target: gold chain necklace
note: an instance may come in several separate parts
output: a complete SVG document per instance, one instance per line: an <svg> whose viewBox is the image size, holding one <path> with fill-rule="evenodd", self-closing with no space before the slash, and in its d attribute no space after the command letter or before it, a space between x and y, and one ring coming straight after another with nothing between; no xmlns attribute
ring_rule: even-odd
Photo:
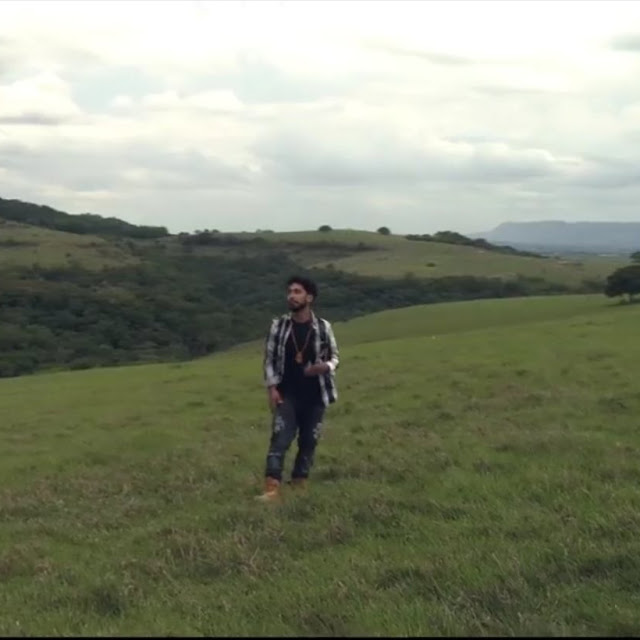
<svg viewBox="0 0 640 640"><path fill-rule="evenodd" d="M295 360L298 364L302 364L303 360L303 354L307 347L309 342L312 331L311 327L309 327L304 345L303 345L302 349L299 349L296 338L295 333L295 325L292 325L291 331L291 335L296 352Z"/></svg>

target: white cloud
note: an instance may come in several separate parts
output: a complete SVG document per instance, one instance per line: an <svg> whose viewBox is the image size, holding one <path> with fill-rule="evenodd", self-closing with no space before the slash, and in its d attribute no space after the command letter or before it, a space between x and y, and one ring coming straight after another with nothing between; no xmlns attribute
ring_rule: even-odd
<svg viewBox="0 0 640 640"><path fill-rule="evenodd" d="M243 110L243 105L238 99L232 91L217 91L213 90L186 96L179 96L176 91L168 91L158 94L152 94L144 97L142 101L142 106L160 110L187 111L199 110L222 113L237 112Z"/></svg>
<svg viewBox="0 0 640 640"><path fill-rule="evenodd" d="M355 2L109 2L4 2L0 3L0 169L4 194L44 202L73 212L83 210L168 226L174 230L213 227L234 229L310 227L320 215L331 225L374 228L391 219L399 231L429 232L447 226L463 231L485 229L506 219L636 217L638 146L640 139L640 4L625 2Z"/></svg>
<svg viewBox="0 0 640 640"><path fill-rule="evenodd" d="M115 109L129 109L134 107L135 103L134 99L130 96L124 95L118 95L114 98L113 98L109 104L109 106Z"/></svg>
<svg viewBox="0 0 640 640"><path fill-rule="evenodd" d="M49 73L41 73L32 77L28 77L0 87L0 123L28 124L33 123L52 124L70 119L79 115L80 111L71 96L68 84L55 74Z"/></svg>

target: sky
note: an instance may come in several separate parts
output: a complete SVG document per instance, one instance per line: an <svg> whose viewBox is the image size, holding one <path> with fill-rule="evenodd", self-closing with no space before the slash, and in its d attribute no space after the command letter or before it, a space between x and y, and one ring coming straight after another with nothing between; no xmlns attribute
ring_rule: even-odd
<svg viewBox="0 0 640 640"><path fill-rule="evenodd" d="M395 233L430 233L446 229L469 233L487 231L505 221L558 220L640 221L640 2L527 1L302 1L69 1L1 0L0 5L0 196L48 205L72 213L89 212L142 224L166 226L172 233L209 229L232 231L315 229L319 226L374 230L385 224Z"/></svg>

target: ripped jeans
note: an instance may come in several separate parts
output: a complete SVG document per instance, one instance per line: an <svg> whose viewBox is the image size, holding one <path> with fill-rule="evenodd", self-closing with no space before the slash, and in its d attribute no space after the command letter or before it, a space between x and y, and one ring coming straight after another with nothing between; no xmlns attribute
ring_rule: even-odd
<svg viewBox="0 0 640 640"><path fill-rule="evenodd" d="M281 481L286 453L298 433L298 449L292 472L291 478L307 478L313 465L315 450L320 436L325 409L323 404L304 404L286 396L282 404L276 407L273 415L272 432L266 463L265 475Z"/></svg>

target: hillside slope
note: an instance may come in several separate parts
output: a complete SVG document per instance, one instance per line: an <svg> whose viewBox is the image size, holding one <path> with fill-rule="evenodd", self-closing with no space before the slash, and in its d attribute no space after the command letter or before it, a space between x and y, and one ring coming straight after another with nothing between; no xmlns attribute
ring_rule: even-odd
<svg viewBox="0 0 640 640"><path fill-rule="evenodd" d="M383 311L332 324L340 344L348 347L368 343L379 343L398 339L423 338L503 327L507 330L510 326L561 320L610 312L613 304L597 294L586 295L548 296L502 299L476 300L413 306ZM263 347L263 340L237 345L233 352L253 353L258 358Z"/></svg>
<svg viewBox="0 0 640 640"><path fill-rule="evenodd" d="M628 262L622 258L601 258L596 256L586 257L578 261L549 257L545 259L502 254L478 248L434 242L411 241L401 236L384 236L380 234L360 231L336 230L328 233L318 232L264 233L256 235L268 242L290 245L290 251L306 266L324 267L331 265L336 269L368 276L401 277L409 273L422 278L468 275L513 279L519 275L575 286L590 280L603 281L614 269ZM351 248L347 255L322 255L322 246L335 250L343 245ZM247 238L250 234L238 234ZM357 251L358 243L362 248Z"/></svg>
<svg viewBox="0 0 640 640"><path fill-rule="evenodd" d="M133 224L117 218L111 217L107 218L99 215L86 213L78 214L70 214L45 205L41 205L14 199L7 199L0 197L0 219L39 227L82 235L89 234L119 238L128 238L147 239L160 238L169 234L165 227L154 227Z"/></svg>
<svg viewBox="0 0 640 640"><path fill-rule="evenodd" d="M466 301L411 307L372 314L337 325L336 330L347 345L351 345L390 340L428 337L494 328L558 320L607 312L612 306L599 295L578 295L572 296L537 297L513 299Z"/></svg>
<svg viewBox="0 0 640 640"><path fill-rule="evenodd" d="M577 260L545 259L500 253L504 249L494 246L493 250L447 243L410 240L406 237L351 230L333 230L327 233L317 232L216 234L221 241L214 246L204 247L196 245L184 246L189 234L170 235L164 227L136 225L118 219L89 214L71 215L50 207L0 198L0 263L52 266L67 265L72 254L75 262L93 268L104 265L112 267L119 257L129 263L142 249L181 254L186 249L217 255L261 249L250 242L257 239L275 246L304 267L325 267L330 265L334 268L362 275L396 278L411 273L418 277L433 278L471 275L512 279L520 275L573 286L580 285L585 281L601 281L625 259L581 258ZM7 222L41 230L22 238L18 230L12 230L15 238L7 237ZM79 241L82 235L100 236L100 242L95 238ZM65 235L42 233L43 229L64 232ZM87 249L96 248L93 257ZM456 235L444 232L435 235ZM243 246L236 245L239 239Z"/></svg>
<svg viewBox="0 0 640 640"><path fill-rule="evenodd" d="M338 321L398 307L462 300L602 292L606 276L626 261L591 260L580 262L514 254L490 245L468 246L469 239L449 231L417 239L354 231L291 233L222 234L211 231L169 236L164 228L132 225L121 220L91 215L74 216L48 208L0 198L0 274L4 283L0 291L0 377L20 376L38 371L123 364L137 362L179 361L207 355L260 337L269 316L280 306L286 280L293 273L311 275L320 285L319 311Z"/></svg>
<svg viewBox="0 0 640 640"><path fill-rule="evenodd" d="M308 497L288 495L281 507L267 508L252 501L260 481L269 430L259 359L255 353L227 353L190 363L53 374L0 381L0 564L3 580L0 632L4 634L163 635L636 635L640 630L640 609L637 605L640 509L637 460L640 442L634 419L640 409L638 360L629 346L637 334L640 306L595 307L576 317L483 329L483 313L456 333L406 338L379 316L379 336L394 340L361 344L358 333L343 336L339 403L329 411Z"/></svg>
<svg viewBox="0 0 640 640"><path fill-rule="evenodd" d="M75 265L92 270L125 266L138 263L139 259L122 243L88 234L82 235L8 221L0 218L0 267L30 267L35 264L45 268L71 267Z"/></svg>

